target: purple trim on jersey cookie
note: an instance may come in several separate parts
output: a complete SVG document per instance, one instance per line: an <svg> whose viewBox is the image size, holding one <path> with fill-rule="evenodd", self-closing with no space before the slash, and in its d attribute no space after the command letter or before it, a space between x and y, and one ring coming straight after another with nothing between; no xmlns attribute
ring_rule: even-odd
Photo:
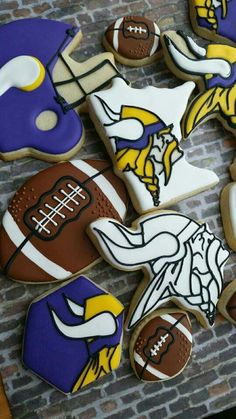
<svg viewBox="0 0 236 419"><path fill-rule="evenodd" d="M76 279L36 302L33 302L29 309L27 319L24 338L23 361L25 365L41 377L64 392L70 393L78 377L91 358L93 356L104 347L114 347L119 344L122 334L123 312L116 318L117 322L117 329L114 335L105 337L98 337L89 342L82 339L71 339L58 332L49 309L53 309L64 323L71 325L77 325L83 322L83 318L76 316L69 310L65 297L80 305L85 307L85 301L90 298L99 295L108 294L96 286L93 282L82 276Z"/></svg>
<svg viewBox="0 0 236 419"><path fill-rule="evenodd" d="M55 99L55 91L47 71L45 78L41 86L35 90L30 92L24 92L15 88L10 89L0 97L1 130L0 137L0 152L5 153L19 150L23 148L32 148L45 153L52 154L59 154L67 152L79 143L83 130L82 123L79 117L74 110L69 111L65 116L60 106ZM58 58L57 53L60 46L63 45L62 51L70 43L73 37L79 30L77 27L72 33L72 26L64 23L51 20L37 19L23 19L2 26L0 29L0 43L2 46L0 53L0 68L14 57L21 55L29 55L34 56L40 60L45 67L55 54L55 57L50 66L51 72ZM45 110L50 110L56 113L58 120L56 127L48 131L41 131L36 127L35 122L38 115Z"/></svg>
<svg viewBox="0 0 236 419"><path fill-rule="evenodd" d="M220 7L215 8L215 15L217 19L217 28L216 33L233 41L234 42L236 42L236 0L232 0L227 2L227 13L226 18L222 17L222 8ZM197 20L199 26L212 30L211 24L205 19L203 18L198 18Z"/></svg>

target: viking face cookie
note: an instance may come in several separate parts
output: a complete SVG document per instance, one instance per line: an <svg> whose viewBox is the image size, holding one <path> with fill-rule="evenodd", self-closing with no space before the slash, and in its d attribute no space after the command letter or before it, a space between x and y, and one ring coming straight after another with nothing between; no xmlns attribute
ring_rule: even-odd
<svg viewBox="0 0 236 419"><path fill-rule="evenodd" d="M131 66L140 66L151 63L160 57L162 53L160 41L160 30L156 23L142 16L127 16L118 19L107 28L103 40L103 44L105 48L113 53L117 61L123 64Z"/></svg>
<svg viewBox="0 0 236 419"><path fill-rule="evenodd" d="M10 411L9 405L5 391L2 379L0 374L0 407L1 419L11 419L13 418Z"/></svg>
<svg viewBox="0 0 236 419"><path fill-rule="evenodd" d="M213 118L218 118L225 127L236 135L236 113L235 109L236 99L236 48L227 45L213 44L209 44L206 49L198 46L191 37L185 35L181 32L176 32L173 31L164 33L163 38L164 54L168 65L175 74L185 80L193 80L197 82L201 92L190 104L186 112L183 125L183 134L185 138L201 123Z"/></svg>
<svg viewBox="0 0 236 419"><path fill-rule="evenodd" d="M193 28L196 33L204 38L215 41L227 43L231 44L236 42L236 29L235 25L236 9L236 0L189 0L189 5L190 17Z"/></svg>
<svg viewBox="0 0 236 419"><path fill-rule="evenodd" d="M129 350L130 354L131 364L137 377L143 381L151 382L168 380L175 377L182 372L190 358L192 347L192 330L189 318L184 311L172 309L158 310L146 317L136 328L131 338Z"/></svg>
<svg viewBox="0 0 236 419"><path fill-rule="evenodd" d="M110 216L120 221L125 217L127 200L125 189L122 183L113 173L110 165L107 161L91 160L76 160L55 165L37 174L27 181L16 194L3 217L0 229L0 264L5 274L18 281L29 282L48 282L67 279L99 260L99 255L85 233L87 225L99 217Z"/></svg>
<svg viewBox="0 0 236 419"><path fill-rule="evenodd" d="M83 143L84 134L81 120L76 112L85 104L85 99L87 94L107 86L118 73L113 63L112 55L107 53L93 58L81 64L73 60L70 55L79 44L82 37L80 28L73 28L71 25L50 20L38 19L22 19L0 27L0 37L1 45L6 45L0 51L0 103L1 123L0 146L0 159L11 160L26 156L31 156L51 161L61 161L69 158L79 150Z"/></svg>
<svg viewBox="0 0 236 419"><path fill-rule="evenodd" d="M187 197L200 192L218 183L218 177L212 172L194 167L187 163L183 152L179 146L179 140L181 139L180 122L186 108L189 97L194 87L194 83L187 83L174 89L159 89L151 86L141 89L130 88L122 79L115 79L111 88L103 92L98 92L88 97L91 117L113 161L115 173L125 182L136 211L141 214L148 211L167 206Z"/></svg>
<svg viewBox="0 0 236 419"><path fill-rule="evenodd" d="M228 244L232 250L236 251L236 160L230 167L231 176L233 181L224 187L221 193L220 199L220 203L221 213L224 231L226 240Z"/></svg>
<svg viewBox="0 0 236 419"><path fill-rule="evenodd" d="M211 232L206 224L200 224L181 214L165 211L158 211L138 218L130 229L111 219L101 219L93 222L88 228L88 233L104 258L116 268L127 271L144 270L145 277L132 300L128 317L127 326L128 330L133 327L144 317L165 303L171 300L181 307L195 314L198 319L205 328L214 324L217 303L223 287L223 268L229 253L223 246L220 240Z"/></svg>
<svg viewBox="0 0 236 419"><path fill-rule="evenodd" d="M229 283L223 291L218 303L217 307L220 313L229 321L234 324L236 324L236 280L233 280L233 281Z"/></svg>
<svg viewBox="0 0 236 419"><path fill-rule="evenodd" d="M29 308L26 322L23 349L23 362L26 367L59 390L67 394L75 392L117 368L120 362L122 338L123 314L124 307L115 297L100 288L83 275L33 301Z"/></svg>

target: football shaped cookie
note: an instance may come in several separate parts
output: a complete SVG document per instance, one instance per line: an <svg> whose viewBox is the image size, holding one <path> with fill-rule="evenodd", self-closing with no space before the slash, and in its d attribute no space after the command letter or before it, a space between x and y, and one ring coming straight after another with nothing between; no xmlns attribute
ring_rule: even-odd
<svg viewBox="0 0 236 419"><path fill-rule="evenodd" d="M103 40L104 47L115 55L116 60L123 64L136 67L148 64L158 59L161 55L160 30L156 23L142 16L128 16L118 19L107 28Z"/></svg>
<svg viewBox="0 0 236 419"><path fill-rule="evenodd" d="M126 211L127 198L123 183L114 175L109 162L100 160L75 160L67 163L60 163L40 172L27 181L16 193L3 217L2 224L0 228L0 264L5 274L15 280L25 282L48 282L67 279L98 261L99 255L84 231L89 223L100 217L109 216L120 221L124 218Z"/></svg>
<svg viewBox="0 0 236 419"><path fill-rule="evenodd" d="M228 284L224 290L219 300L217 307L220 313L229 321L234 324L236 324L236 280L234 280Z"/></svg>
<svg viewBox="0 0 236 419"><path fill-rule="evenodd" d="M173 378L182 372L190 358L192 347L192 330L190 321L188 315L183 311L172 309L163 309L154 312L138 325L132 336L130 343L130 354L131 364L137 377L144 381L163 381Z"/></svg>
<svg viewBox="0 0 236 419"><path fill-rule="evenodd" d="M108 374L119 366L121 355L123 331L123 316L124 307L115 297L99 287L83 275L78 278L68 281L65 285L52 290L33 301L29 308L25 328L23 348L23 362L26 367L59 390L67 394L74 393L89 384Z"/></svg>

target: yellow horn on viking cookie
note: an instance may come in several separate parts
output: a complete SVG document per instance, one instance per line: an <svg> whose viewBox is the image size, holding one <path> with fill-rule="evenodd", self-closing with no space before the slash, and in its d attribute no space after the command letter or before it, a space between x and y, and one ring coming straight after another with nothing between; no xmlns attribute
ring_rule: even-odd
<svg viewBox="0 0 236 419"><path fill-rule="evenodd" d="M122 119L133 118L140 120L144 125L148 125L159 122L159 118L153 113L147 110L136 107L130 106L123 106L121 112L121 117Z"/></svg>

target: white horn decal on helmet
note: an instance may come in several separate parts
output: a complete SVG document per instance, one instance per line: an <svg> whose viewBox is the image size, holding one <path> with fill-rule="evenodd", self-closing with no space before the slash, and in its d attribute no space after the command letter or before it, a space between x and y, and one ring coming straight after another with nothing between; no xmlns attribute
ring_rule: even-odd
<svg viewBox="0 0 236 419"><path fill-rule="evenodd" d="M31 91L35 89L40 86L44 79L45 75L45 70L43 66L37 58L31 56L23 55L14 58L7 62L0 70L0 96L4 94L6 91L12 87L15 87L27 91Z"/></svg>
<svg viewBox="0 0 236 419"><path fill-rule="evenodd" d="M230 77L231 73L231 66L226 60L222 59L192 59L188 57L180 51L172 40L165 34L165 42L170 55L177 66L181 69L189 73L194 74L199 74L203 75L208 74L218 74L223 77L226 78Z"/></svg>

